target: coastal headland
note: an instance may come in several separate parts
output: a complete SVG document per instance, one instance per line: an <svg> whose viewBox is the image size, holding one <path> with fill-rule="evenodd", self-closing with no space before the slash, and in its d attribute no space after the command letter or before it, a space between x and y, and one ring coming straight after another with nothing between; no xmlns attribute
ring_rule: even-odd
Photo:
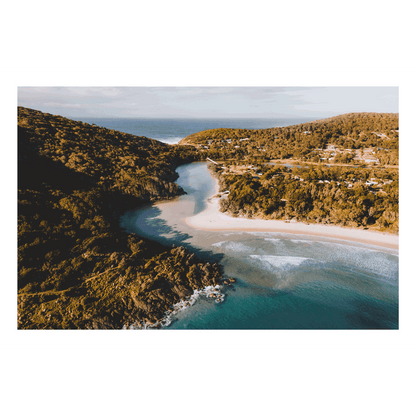
<svg viewBox="0 0 416 416"><path fill-rule="evenodd" d="M292 126L259 130L229 129L213 129L193 134L180 141L198 149L199 154L211 162L211 173L218 179L223 196L220 201L220 211L241 218L288 221L292 229L294 222L318 225L328 225L374 232L398 234L399 226L398 118L398 114L352 113Z"/></svg>
<svg viewBox="0 0 416 416"><path fill-rule="evenodd" d="M214 178L216 182L216 194L209 199L207 208L202 212L197 215L183 219L187 225L197 229L215 231L223 231L228 230L254 232L276 232L297 234L326 237L357 242L389 248L398 249L399 243L399 236L394 234L332 225L310 224L292 221L272 220L236 217L220 212L220 202L221 196L218 196L220 187L218 179Z"/></svg>

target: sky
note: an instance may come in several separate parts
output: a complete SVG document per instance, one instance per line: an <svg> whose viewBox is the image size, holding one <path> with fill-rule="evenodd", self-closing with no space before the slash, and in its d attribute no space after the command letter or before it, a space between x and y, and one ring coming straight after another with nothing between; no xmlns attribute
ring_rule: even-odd
<svg viewBox="0 0 416 416"><path fill-rule="evenodd" d="M399 87L18 87L18 105L69 118L96 117L179 118L267 118L290 117L327 117L352 112L377 112L398 113L399 100L398 95Z"/></svg>

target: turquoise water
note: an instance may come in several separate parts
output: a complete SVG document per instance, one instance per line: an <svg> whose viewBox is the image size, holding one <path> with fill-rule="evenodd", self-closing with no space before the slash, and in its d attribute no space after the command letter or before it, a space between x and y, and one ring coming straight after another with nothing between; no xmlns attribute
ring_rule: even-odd
<svg viewBox="0 0 416 416"><path fill-rule="evenodd" d="M178 312L168 329L398 329L398 251L369 245L322 237L281 233L219 232L196 230L186 225L182 219L205 210L207 198L214 194L214 183L204 163L199 162L178 167L179 178L177 182L188 193L175 200L161 203L126 214L120 224L128 231L154 239L168 245L183 245L206 260L216 261L221 264L227 277L234 277L238 281L231 287L224 287L225 301L218 303L202 294L194 304Z"/></svg>
<svg viewBox="0 0 416 416"><path fill-rule="evenodd" d="M101 127L117 130L122 132L155 139L170 144L178 143L182 139L193 133L210 129L219 128L263 129L274 127L281 127L303 123L314 120L311 118L273 118L275 119L253 118L199 119L198 118L186 119L160 119L154 118L150 119L136 118L94 118L86 117L79 121L93 123Z"/></svg>

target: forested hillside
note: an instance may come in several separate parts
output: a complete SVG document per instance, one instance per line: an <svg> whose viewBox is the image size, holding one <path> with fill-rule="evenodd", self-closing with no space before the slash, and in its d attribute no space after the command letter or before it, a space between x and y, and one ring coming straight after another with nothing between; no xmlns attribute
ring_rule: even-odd
<svg viewBox="0 0 416 416"><path fill-rule="evenodd" d="M359 164L364 163L379 165L398 165L398 143L399 119L398 114L382 113L350 113L330 118L292 126L257 130L239 129L213 129L193 134L182 140L181 144L193 144L208 157L214 159L233 159L241 161L245 160L249 162L264 161L274 159L292 159L308 162L323 162Z"/></svg>
<svg viewBox="0 0 416 416"><path fill-rule="evenodd" d="M119 215L129 208L158 199L177 196L183 192L173 181L177 178L175 170L177 165L199 159L197 151L192 146L171 146L143 137L137 137L25 108L18 107L18 183L19 187L18 226L18 328L120 328L136 322L157 323L171 306L197 289L219 281L221 273L217 265L202 262L181 247L168 248L142 238L121 232L118 225Z"/></svg>
<svg viewBox="0 0 416 416"><path fill-rule="evenodd" d="M335 167L307 165L295 167L267 164L252 166L238 174L233 172L233 166L211 164L210 167L220 182L222 192L227 192L220 201L221 211L238 216L266 218L356 227L364 227L397 233L399 226L399 204L398 169Z"/></svg>

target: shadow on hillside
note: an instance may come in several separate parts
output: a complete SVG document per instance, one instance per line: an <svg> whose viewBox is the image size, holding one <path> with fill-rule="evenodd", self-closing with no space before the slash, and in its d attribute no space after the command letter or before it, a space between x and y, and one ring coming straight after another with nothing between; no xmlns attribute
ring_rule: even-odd
<svg viewBox="0 0 416 416"><path fill-rule="evenodd" d="M92 179L83 173L75 171L66 166L63 162L53 160L49 157L40 154L35 144L30 142L30 133L24 128L18 127L18 188L22 190L28 189L37 190L59 189L69 194L76 189L89 189L94 183Z"/></svg>

